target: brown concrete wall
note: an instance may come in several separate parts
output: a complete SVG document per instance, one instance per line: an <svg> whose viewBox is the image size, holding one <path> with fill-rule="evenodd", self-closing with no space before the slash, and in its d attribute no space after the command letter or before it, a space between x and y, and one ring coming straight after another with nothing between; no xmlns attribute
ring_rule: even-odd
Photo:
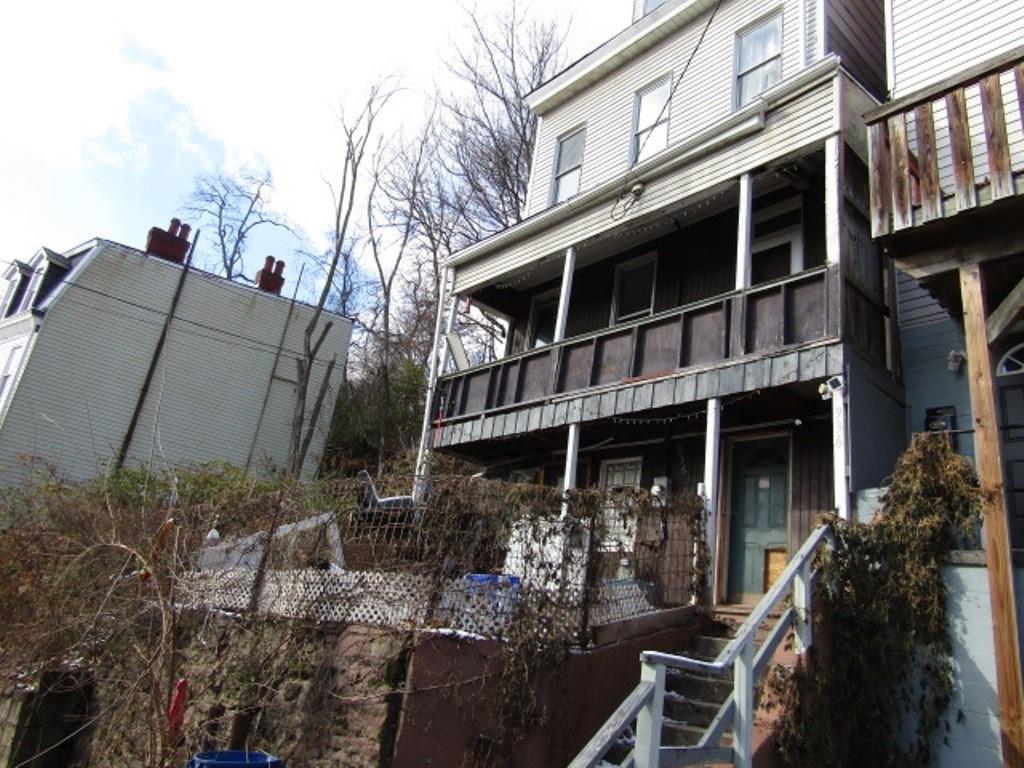
<svg viewBox="0 0 1024 768"><path fill-rule="evenodd" d="M394 768L411 768L503 765L497 742L502 643L494 641L473 640L438 634L422 634L413 649L393 763ZM674 627L660 628L637 635L624 626L614 634L620 638L586 651L573 651L557 669L542 674L532 689L544 722L526 729L504 764L524 768L546 768L567 764L639 681L639 655L642 650L681 651L698 631L700 620L692 609L687 609ZM636 622L633 628L643 632L644 622Z"/></svg>

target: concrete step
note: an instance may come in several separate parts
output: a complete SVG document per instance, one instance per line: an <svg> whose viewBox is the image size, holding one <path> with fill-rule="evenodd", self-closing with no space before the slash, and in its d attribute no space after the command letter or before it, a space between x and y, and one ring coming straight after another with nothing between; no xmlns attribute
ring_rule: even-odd
<svg viewBox="0 0 1024 768"><path fill-rule="evenodd" d="M700 635L693 639L691 650L685 654L697 658L711 660L715 659L718 655L726 646L731 639L729 636L720 637L704 635Z"/></svg>
<svg viewBox="0 0 1024 768"><path fill-rule="evenodd" d="M717 677L705 676L682 670L668 669L666 677L666 689L688 700L704 702L721 705L732 691L733 685L732 677Z"/></svg>
<svg viewBox="0 0 1024 768"><path fill-rule="evenodd" d="M714 718L722 704L693 699L689 699L670 691L666 693L663 709L665 716L677 721L705 729Z"/></svg>
<svg viewBox="0 0 1024 768"><path fill-rule="evenodd" d="M675 721L667 718L662 721L662 746L692 746L697 744L703 736L706 729ZM723 736L721 741L722 745L727 746L732 744L732 732L726 732Z"/></svg>

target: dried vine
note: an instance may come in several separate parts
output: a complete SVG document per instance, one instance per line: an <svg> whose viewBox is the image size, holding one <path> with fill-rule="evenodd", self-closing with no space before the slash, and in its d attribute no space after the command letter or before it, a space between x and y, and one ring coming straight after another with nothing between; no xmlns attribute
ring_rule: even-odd
<svg viewBox="0 0 1024 768"><path fill-rule="evenodd" d="M946 589L940 570L947 552L976 538L979 521L979 490L970 464L951 449L948 439L942 434L919 434L898 461L881 514L873 523L844 525L835 520L836 543L833 551L822 557L822 576L816 596L822 604L820 621L825 642L816 647L812 663L786 675L778 671L768 679L767 692L781 713L774 734L785 766L927 766L933 761L935 739L944 727L953 687L953 672L946 609Z"/></svg>

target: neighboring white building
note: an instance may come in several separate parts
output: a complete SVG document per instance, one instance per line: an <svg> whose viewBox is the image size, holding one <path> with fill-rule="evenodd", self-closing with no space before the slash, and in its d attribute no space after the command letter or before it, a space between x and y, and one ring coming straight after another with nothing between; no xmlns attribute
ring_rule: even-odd
<svg viewBox="0 0 1024 768"><path fill-rule="evenodd" d="M184 266L189 230L173 221L169 230L151 229L146 252L99 238L62 254L43 248L27 263L15 262L3 276L9 283L0 306L0 484L10 484L24 479L34 467L51 467L62 477L77 481L100 475L123 452L126 466L150 465L155 468L219 460L262 473L286 467L296 395L297 365L303 334L316 308L280 296L282 262L258 275L256 288ZM303 470L315 472L324 445L351 335L351 322L327 312L318 321L319 328L331 324L317 357L308 398L307 419L330 361L336 360Z"/></svg>

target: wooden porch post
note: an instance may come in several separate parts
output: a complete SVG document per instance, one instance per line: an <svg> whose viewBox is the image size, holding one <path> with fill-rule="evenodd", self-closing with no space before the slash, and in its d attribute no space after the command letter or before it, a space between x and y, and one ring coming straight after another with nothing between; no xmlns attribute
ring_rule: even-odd
<svg viewBox="0 0 1024 768"><path fill-rule="evenodd" d="M707 519L705 534L710 556L709 569L709 586L711 605L715 604L719 601L717 568L718 562L718 495L719 473L721 404L718 397L708 399L706 407L706 429L703 490Z"/></svg>
<svg viewBox="0 0 1024 768"><path fill-rule="evenodd" d="M985 305L980 267L974 264L959 268L967 352L970 399L973 418L976 460L981 489L983 522L995 651L1003 766L1024 767L1024 707L1011 556L1003 482L1003 467L996 414L990 353L987 340Z"/></svg>
<svg viewBox="0 0 1024 768"><path fill-rule="evenodd" d="M833 469L834 503L838 516L843 520L850 520L849 500L850 494L847 470L847 456L846 389L845 383L838 377L833 377L840 382L838 387L832 390L831 397L831 406L833 441Z"/></svg>
<svg viewBox="0 0 1024 768"><path fill-rule="evenodd" d="M749 172L740 175L737 239L736 270L735 290L740 290L750 287L751 273L751 230L752 208L752 176Z"/></svg>
<svg viewBox="0 0 1024 768"><path fill-rule="evenodd" d="M554 331L553 344L564 340L567 322L568 310L571 296L576 257L576 247L570 246L566 251L555 327Z"/></svg>
<svg viewBox="0 0 1024 768"><path fill-rule="evenodd" d="M842 207L843 203L841 191L843 187L844 159L843 155L844 145L842 136L838 134L825 139L825 215L826 263L830 265L840 264L842 245Z"/></svg>
<svg viewBox="0 0 1024 768"><path fill-rule="evenodd" d="M458 297L454 292L454 285L449 286L450 270L445 269L440 282L434 336L429 365L426 399L419 446L413 481L413 495L416 502L422 502L426 480L429 475L430 449L429 444L431 422L434 416L432 412L435 396L438 376L443 375L447 362L447 346L444 340L454 330L456 318ZM448 292L452 292L448 311L444 337L441 332L445 304Z"/></svg>
<svg viewBox="0 0 1024 768"><path fill-rule="evenodd" d="M563 490L567 492L573 490L576 486L576 480L580 432L580 423L570 423L568 429L566 455L563 482ZM563 500L562 513L563 518L568 514L568 502Z"/></svg>

